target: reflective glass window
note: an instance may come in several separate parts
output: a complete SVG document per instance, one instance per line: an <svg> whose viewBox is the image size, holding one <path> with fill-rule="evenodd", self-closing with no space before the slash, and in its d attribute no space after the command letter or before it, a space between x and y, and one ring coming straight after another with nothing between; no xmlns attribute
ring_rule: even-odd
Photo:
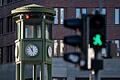
<svg viewBox="0 0 120 80"><path fill-rule="evenodd" d="M25 28L25 38L33 38L34 36L34 26L32 25L26 25Z"/></svg>

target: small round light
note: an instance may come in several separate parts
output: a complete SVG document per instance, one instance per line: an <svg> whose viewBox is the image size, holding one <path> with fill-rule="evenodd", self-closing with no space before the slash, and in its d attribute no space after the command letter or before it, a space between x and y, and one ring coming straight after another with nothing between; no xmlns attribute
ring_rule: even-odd
<svg viewBox="0 0 120 80"><path fill-rule="evenodd" d="M27 19L30 19L30 16L29 15L25 15L26 20Z"/></svg>

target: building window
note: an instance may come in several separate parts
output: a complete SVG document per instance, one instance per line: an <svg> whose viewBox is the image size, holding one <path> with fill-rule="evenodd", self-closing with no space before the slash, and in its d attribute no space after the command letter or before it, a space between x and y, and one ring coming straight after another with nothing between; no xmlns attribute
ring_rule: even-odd
<svg viewBox="0 0 120 80"><path fill-rule="evenodd" d="M54 24L58 24L58 8L54 8L54 9L56 13L56 15L54 17Z"/></svg>
<svg viewBox="0 0 120 80"><path fill-rule="evenodd" d="M119 14L120 16L119 12L120 12L118 8L115 8L115 14L114 12L115 17L114 15L115 19L115 24L119 24L120 22L119 20L120 18Z"/></svg>
<svg viewBox="0 0 120 80"><path fill-rule="evenodd" d="M0 0L0 6L5 5L6 5L13 2L17 1L19 0Z"/></svg>
<svg viewBox="0 0 120 80"><path fill-rule="evenodd" d="M57 56L57 52L58 48L57 50L58 46L58 40L54 40L54 56Z"/></svg>
<svg viewBox="0 0 120 80"><path fill-rule="evenodd" d="M106 15L106 8L103 8L101 12L101 14Z"/></svg>
<svg viewBox="0 0 120 80"><path fill-rule="evenodd" d="M63 77L55 77L51 80L67 80L67 78Z"/></svg>
<svg viewBox="0 0 120 80"><path fill-rule="evenodd" d="M118 49L120 47L119 40L115 40L115 43Z"/></svg>
<svg viewBox="0 0 120 80"><path fill-rule="evenodd" d="M0 34L3 34L3 19L0 19Z"/></svg>
<svg viewBox="0 0 120 80"><path fill-rule="evenodd" d="M107 51L107 49L106 48L102 48L101 53L102 57L107 57L108 56Z"/></svg>
<svg viewBox="0 0 120 80"><path fill-rule="evenodd" d="M54 56L60 57L58 56L63 56L65 46L64 48L64 45L63 40L54 40Z"/></svg>
<svg viewBox="0 0 120 80"><path fill-rule="evenodd" d="M64 18L64 8L60 8L60 24L63 24Z"/></svg>
<svg viewBox="0 0 120 80"><path fill-rule="evenodd" d="M114 40L114 44L116 45L117 49L118 50L120 47L120 41L118 40ZM116 56L120 56L120 52L117 52L116 55Z"/></svg>
<svg viewBox="0 0 120 80"><path fill-rule="evenodd" d="M60 40L60 56L63 56L64 50L64 45L63 40Z"/></svg>
<svg viewBox="0 0 120 80"><path fill-rule="evenodd" d="M85 8L76 8L76 18L81 18L82 14L87 14L87 9Z"/></svg>
<svg viewBox="0 0 120 80"><path fill-rule="evenodd" d="M15 28L14 22L11 16L7 17L7 23L6 32L11 32L15 31L14 26Z"/></svg>
<svg viewBox="0 0 120 80"><path fill-rule="evenodd" d="M63 24L64 18L64 12L65 14L64 8L54 8L55 12L56 10L56 15L54 17L54 24Z"/></svg>
<svg viewBox="0 0 120 80"><path fill-rule="evenodd" d="M102 8L100 13L103 15L106 15L106 8ZM100 11L100 8L96 8L94 9Z"/></svg>
<svg viewBox="0 0 120 80"><path fill-rule="evenodd" d="M15 60L14 57L15 57L14 54L14 46L12 45L8 46L7 47L7 51L6 49L7 53L6 58L6 62L9 63L13 62Z"/></svg>
<svg viewBox="0 0 120 80"><path fill-rule="evenodd" d="M4 63L3 62L3 48L0 48L0 64Z"/></svg>

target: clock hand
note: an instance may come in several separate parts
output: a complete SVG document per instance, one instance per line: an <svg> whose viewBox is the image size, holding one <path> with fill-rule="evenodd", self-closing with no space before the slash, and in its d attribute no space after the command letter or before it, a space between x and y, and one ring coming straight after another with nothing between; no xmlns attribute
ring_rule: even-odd
<svg viewBox="0 0 120 80"><path fill-rule="evenodd" d="M30 48L33 53L33 48L31 46Z"/></svg>

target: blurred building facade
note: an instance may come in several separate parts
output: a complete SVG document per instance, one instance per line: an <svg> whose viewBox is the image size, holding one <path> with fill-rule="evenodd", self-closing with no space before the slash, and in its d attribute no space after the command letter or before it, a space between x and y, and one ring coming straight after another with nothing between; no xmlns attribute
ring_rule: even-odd
<svg viewBox="0 0 120 80"><path fill-rule="evenodd" d="M33 3L47 7L53 7L56 12L56 16L54 16L54 24L52 29L53 33L52 31L54 41L54 45L53 62L53 73L52 71L53 80L88 80L89 75L90 71L82 71L78 68L71 64L66 62L62 60L63 53L73 51L71 50L75 50L75 49L71 47L64 44L63 43L63 37L70 34L75 34L75 32L71 30L67 29L63 27L63 20L69 18L80 18L82 14L86 14L93 13L97 8L98 10L100 5L101 5L102 8L101 11L102 14L106 15L107 27L107 42L111 43L109 45L108 51L105 49L104 49L100 52L102 53L101 55L104 59L104 69L99 72L99 80L120 80L120 68L119 70L120 65L120 61L119 59L120 55L119 51L120 45L120 1L118 0L104 0L101 4L99 4L99 0L0 0L0 80L15 80L15 57L14 52L15 44L14 42L16 38L16 25L14 21L11 16L11 10L28 4L33 4ZM29 74L26 74L28 80L30 80ZM109 54L106 54L106 51L109 52ZM29 69L30 69L29 65L28 68Z"/></svg>

